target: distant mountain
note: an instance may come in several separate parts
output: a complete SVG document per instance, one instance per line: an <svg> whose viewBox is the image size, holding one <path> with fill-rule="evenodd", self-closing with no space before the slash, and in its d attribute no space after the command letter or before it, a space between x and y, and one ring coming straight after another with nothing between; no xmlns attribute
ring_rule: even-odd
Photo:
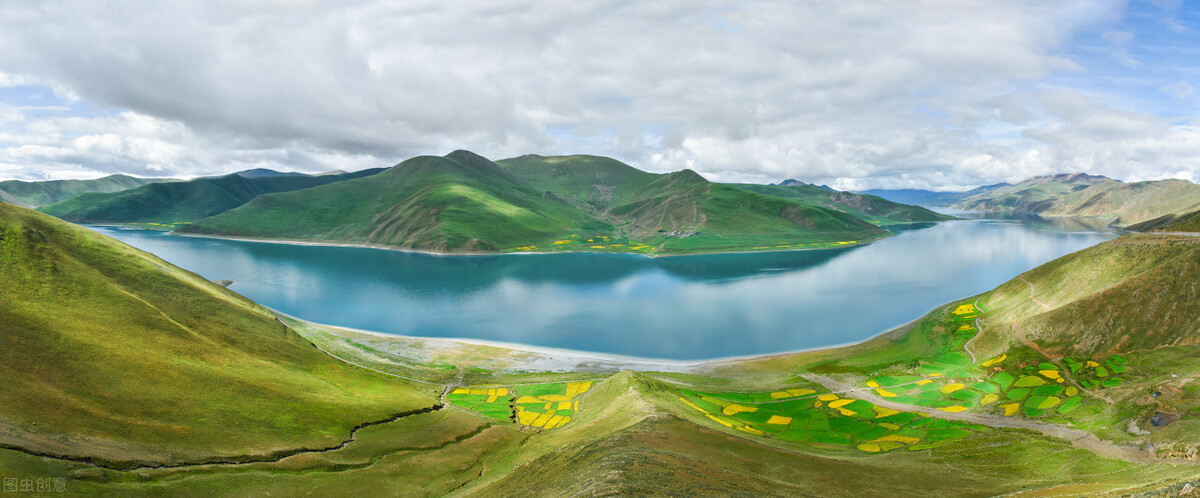
<svg viewBox="0 0 1200 498"><path fill-rule="evenodd" d="M81 194L92 192L108 193L121 191L152 183L178 181L173 179L151 178L141 178L118 174L91 180L11 181L0 182L0 200L21 206L34 208L72 198Z"/></svg>
<svg viewBox="0 0 1200 498"><path fill-rule="evenodd" d="M290 176L312 176L304 173L294 172L284 172L263 168L256 168L233 173L246 178L260 178L267 177Z"/></svg>
<svg viewBox="0 0 1200 498"><path fill-rule="evenodd" d="M965 198L1009 185L1005 183L996 184L980 187L972 190L961 192L934 191L915 189L870 189L858 193L877 196L887 200L903 204L915 205L931 207L948 207Z"/></svg>
<svg viewBox="0 0 1200 498"><path fill-rule="evenodd" d="M1126 183L1100 176L1081 174L1062 174L1031 178L1022 182L963 197L951 207L980 211L1003 211L1053 216L1082 216L1106 218L1115 226L1131 225L1168 215L1185 213L1200 210L1200 185L1183 180L1168 180Z"/></svg>
<svg viewBox="0 0 1200 498"><path fill-rule="evenodd" d="M896 224L918 222L934 222L954 219L954 217L939 214L922 207L894 202L877 196L836 191L825 186L818 186L796 181L790 184L786 181L778 185L740 184L736 187L755 192L795 200L844 212L858 218L877 224Z"/></svg>
<svg viewBox="0 0 1200 498"><path fill-rule="evenodd" d="M180 229L188 233L365 243L424 250L454 252L589 250L677 253L799 247L803 244L855 243L885 236L888 232L839 211L710 182L689 169L664 175L645 172L608 158L589 156L544 157L531 155L495 162L461 149L443 157L425 156L409 159L371 179L352 180L294 192L265 195L239 208Z"/></svg>
<svg viewBox="0 0 1200 498"><path fill-rule="evenodd" d="M819 185L806 183L798 180L792 179L787 179L777 184L773 183L769 184L771 186L811 186L820 188L825 190L832 191L836 192L836 190L826 185Z"/></svg>
<svg viewBox="0 0 1200 498"><path fill-rule="evenodd" d="M81 223L153 223L176 224L196 221L237 207L262 194L302 189L380 173L381 168L342 175L315 177L304 175L272 175L247 177L237 173L215 178L203 178L182 182L150 184L124 191L112 193L87 193L71 199L39 208L43 212L70 221Z"/></svg>

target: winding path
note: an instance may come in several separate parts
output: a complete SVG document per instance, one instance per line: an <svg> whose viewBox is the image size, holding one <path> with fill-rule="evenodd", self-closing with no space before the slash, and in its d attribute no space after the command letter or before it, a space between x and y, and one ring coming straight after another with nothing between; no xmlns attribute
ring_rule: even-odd
<svg viewBox="0 0 1200 498"><path fill-rule="evenodd" d="M1057 362L1061 357L1050 352L1044 349L1039 345L1028 338L1024 333L1023 329L1017 321L1013 320L1011 324L1015 335L1020 342L1026 346L1036 351L1040 354L1053 362ZM1053 309L1049 305L1035 298L1035 285L1022 276L1017 277L1030 287L1030 299L1041 307L1044 313Z"/></svg>
<svg viewBox="0 0 1200 498"><path fill-rule="evenodd" d="M872 388L866 387L857 387L847 383L812 373L804 373L801 377L824 386L833 393L864 400L879 406L900 411L918 412L932 417L965 422L997 428L1016 429L1026 429L1070 442L1074 447L1091 451L1101 455L1137 463L1176 463L1196 465L1200 462L1160 459L1149 453L1134 447L1115 444L1111 442L1098 439L1095 435L1085 431L1055 424L1019 418L1010 418L987 414L964 412L953 413L940 410L890 401L871 392Z"/></svg>

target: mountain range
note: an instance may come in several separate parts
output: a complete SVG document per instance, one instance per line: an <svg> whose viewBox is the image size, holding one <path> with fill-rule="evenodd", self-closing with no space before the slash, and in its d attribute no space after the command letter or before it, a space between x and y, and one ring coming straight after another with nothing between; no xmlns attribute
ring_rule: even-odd
<svg viewBox="0 0 1200 498"><path fill-rule="evenodd" d="M180 228L180 233L366 244L441 252L542 251L581 250L667 254L816 247L858 244L886 236L890 233L876 224L937 221L950 218L921 208L821 190L820 195L806 193L810 187L780 187L766 195L752 187L714 183L689 170L665 174L647 173L612 159L592 156L523 156L496 162L462 149L443 156L421 156L403 162L369 179L354 179L302 190L262 195L239 207Z"/></svg>
<svg viewBox="0 0 1200 498"><path fill-rule="evenodd" d="M69 199L37 208L41 211L76 223L153 223L175 225L196 221L239 206L262 194L303 189L354 178L359 178L379 173L383 169L370 169L352 173L316 176L280 173L269 170L252 170L223 176L165 183L152 183L121 191L108 193L94 192L85 193Z"/></svg>
<svg viewBox="0 0 1200 498"><path fill-rule="evenodd" d="M1060 174L1031 178L1015 184L1001 184L991 185L964 192L937 192L917 190L871 190L866 192L898 202L906 201L924 205L946 206L957 209L991 212L1008 212L1054 216L1100 217L1115 226L1129 226L1167 216L1177 216L1200 210L1200 185L1184 180L1176 179L1127 183L1096 175L1080 174Z"/></svg>
<svg viewBox="0 0 1200 498"><path fill-rule="evenodd" d="M72 180L26 181L10 180L0 182L0 200L21 206L35 208L75 197L82 194L92 192L117 192L152 183L177 181L172 179L150 178L141 178L118 174L91 180Z"/></svg>

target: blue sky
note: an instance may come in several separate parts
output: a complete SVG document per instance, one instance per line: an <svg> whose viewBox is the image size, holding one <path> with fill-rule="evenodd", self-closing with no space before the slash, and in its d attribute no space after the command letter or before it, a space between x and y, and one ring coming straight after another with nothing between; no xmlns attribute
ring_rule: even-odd
<svg viewBox="0 0 1200 498"><path fill-rule="evenodd" d="M607 0L578 5L528 0L500 2L353 2L337 5L282 0L268 3L177 2L149 6L130 2L39 2L7 6L0 22L0 179L89 178L117 172L150 176L194 177L260 167L311 172L389 166L409 157L466 148L496 159L529 153L607 155L654 172L691 168L713 180L766 183L790 177L850 190L876 187L957 189L1044 174L1085 171L1125 180L1198 177L1200 150L1200 5L1183 2L1057 1L736 2Z"/></svg>

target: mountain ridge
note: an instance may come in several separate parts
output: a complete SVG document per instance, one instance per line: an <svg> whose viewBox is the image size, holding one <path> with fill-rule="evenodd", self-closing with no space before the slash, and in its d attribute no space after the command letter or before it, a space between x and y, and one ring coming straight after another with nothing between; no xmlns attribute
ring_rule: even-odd
<svg viewBox="0 0 1200 498"><path fill-rule="evenodd" d="M709 181L690 169L664 174L647 173L613 159L594 156L553 156L526 155L494 162L468 151L458 150L443 156L419 156L393 166L368 182L353 180L296 192L263 195L240 207L179 229L180 233L312 240L345 243L363 243L439 252L482 252L590 250L654 253L718 252L737 249L794 248L796 244L810 244L814 247L853 244L886 236L888 232L843 212L774 196L768 196ZM304 218L303 225L290 218Z"/></svg>

